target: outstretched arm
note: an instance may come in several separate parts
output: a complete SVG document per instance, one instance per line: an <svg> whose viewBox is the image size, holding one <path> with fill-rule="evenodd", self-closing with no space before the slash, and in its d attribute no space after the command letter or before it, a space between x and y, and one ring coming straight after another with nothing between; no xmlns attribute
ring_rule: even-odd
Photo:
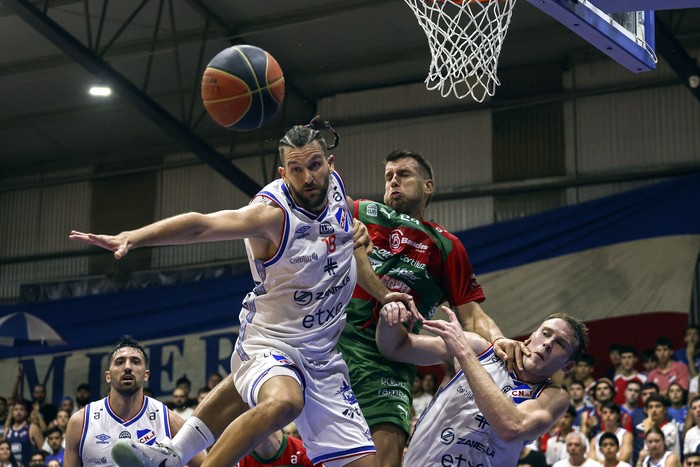
<svg viewBox="0 0 700 467"><path fill-rule="evenodd" d="M462 330L454 313L450 309L443 307L450 321L434 320L424 322L424 329L441 337L450 353L457 359L472 390L477 405L499 437L507 441L526 440L534 438L547 431L565 411L569 403L568 393L557 387L549 387L537 398L515 405L509 397L503 394L490 375L479 362L476 354L479 350ZM489 345L484 340L482 345Z"/></svg>
<svg viewBox="0 0 700 467"><path fill-rule="evenodd" d="M113 251L115 259L120 259L134 248L162 245L175 245L224 240L241 239L249 237L263 238L277 244L283 227L284 215L281 209L263 204L253 204L237 210L228 210L205 214L191 212L168 218L135 230L122 232L117 235L102 235L72 231L68 238Z"/></svg>

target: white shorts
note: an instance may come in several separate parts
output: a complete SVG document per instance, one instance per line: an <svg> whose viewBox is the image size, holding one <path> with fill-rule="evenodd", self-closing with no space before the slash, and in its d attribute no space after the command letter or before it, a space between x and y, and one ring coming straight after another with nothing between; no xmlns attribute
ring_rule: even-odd
<svg viewBox="0 0 700 467"><path fill-rule="evenodd" d="M340 354L335 351L327 356L328 360L308 360L294 349L284 346L285 351L268 345L264 345L258 340L255 346L247 342L243 344L243 352L234 352L231 359L231 372L237 389L246 403L253 407L257 404L258 392L263 383L273 377L281 375L294 377L304 391L304 409L295 422L309 457L314 464L323 463L329 467L339 467L376 451L372 441L369 428L362 414L349 382L347 367ZM241 354L245 355L246 361L241 360Z"/></svg>

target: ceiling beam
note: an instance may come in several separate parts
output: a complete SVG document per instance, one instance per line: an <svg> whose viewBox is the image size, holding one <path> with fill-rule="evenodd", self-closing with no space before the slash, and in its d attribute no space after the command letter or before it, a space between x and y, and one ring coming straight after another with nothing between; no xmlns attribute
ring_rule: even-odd
<svg viewBox="0 0 700 467"><path fill-rule="evenodd" d="M666 61L674 72L695 98L700 102L700 69L696 60L690 56L683 46L677 39L673 33L660 18L657 13L655 18L656 38L656 50L661 57Z"/></svg>
<svg viewBox="0 0 700 467"><path fill-rule="evenodd" d="M97 77L108 79L122 95L126 97L147 117L245 193L252 197L260 190L261 186L197 136L185 125L168 112L131 82L41 11L27 0L5 0L5 4L14 9L21 18L84 68Z"/></svg>

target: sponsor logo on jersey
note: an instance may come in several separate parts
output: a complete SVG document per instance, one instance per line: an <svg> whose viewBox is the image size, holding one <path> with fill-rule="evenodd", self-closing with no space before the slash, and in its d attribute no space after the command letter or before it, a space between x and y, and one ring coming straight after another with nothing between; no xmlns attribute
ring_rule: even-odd
<svg viewBox="0 0 700 467"><path fill-rule="evenodd" d="M126 431L121 431L119 435L119 439L131 439L131 435L130 432Z"/></svg>
<svg viewBox="0 0 700 467"><path fill-rule="evenodd" d="M84 459L84 464L88 464L103 465L108 463L108 461L106 457L88 457Z"/></svg>
<svg viewBox="0 0 700 467"><path fill-rule="evenodd" d="M303 306L310 304L313 300L318 301L334 295L344 288L350 281L350 276L346 275L340 283L327 289L324 291L314 293L308 290L299 290L294 292L294 301Z"/></svg>
<svg viewBox="0 0 700 467"><path fill-rule="evenodd" d="M325 236L327 236L335 232L334 227L327 221L323 221L319 226L319 231L320 235Z"/></svg>
<svg viewBox="0 0 700 467"><path fill-rule="evenodd" d="M349 404L354 405L358 405L357 400L349 384L344 380L343 381L340 388L334 395L339 395Z"/></svg>
<svg viewBox="0 0 700 467"><path fill-rule="evenodd" d="M391 219L392 215L389 211L387 211L385 207L381 207L380 210L380 211L387 219Z"/></svg>
<svg viewBox="0 0 700 467"><path fill-rule="evenodd" d="M366 214L369 216L373 217L377 217L377 205L373 203L366 205Z"/></svg>
<svg viewBox="0 0 700 467"><path fill-rule="evenodd" d="M288 356L281 354L271 354L272 357L278 362L282 364L287 365L296 366L289 358Z"/></svg>
<svg viewBox="0 0 700 467"><path fill-rule="evenodd" d="M455 437L455 433L453 428L449 427L444 429L443 430L440 436L440 440L442 444L447 445L451 444L454 441Z"/></svg>
<svg viewBox="0 0 700 467"><path fill-rule="evenodd" d="M411 246L416 249L420 254L428 250L429 246L425 244L414 241L404 236L403 232L399 230L395 230L391 232L389 239L390 248L393 250L397 250L403 245L407 245Z"/></svg>
<svg viewBox="0 0 700 467"><path fill-rule="evenodd" d="M402 400L408 403L408 396L402 391L398 389L394 389L382 388L377 391L377 396L380 398L385 398Z"/></svg>
<svg viewBox="0 0 700 467"><path fill-rule="evenodd" d="M401 255L400 260L408 264L417 269L425 270L427 266L427 265L405 255Z"/></svg>
<svg viewBox="0 0 700 467"><path fill-rule="evenodd" d="M294 292L294 301L298 304L302 306L306 306L306 305L310 304L313 298L313 293L307 290L299 291L300 290Z"/></svg>
<svg viewBox="0 0 700 467"><path fill-rule="evenodd" d="M476 440L465 438L459 437L456 444L461 445L468 446L473 449L482 452L486 455L490 457L495 457L495 450L487 445L486 445ZM477 465L482 465L481 463Z"/></svg>
<svg viewBox="0 0 700 467"><path fill-rule="evenodd" d="M410 287L399 279L388 276L382 276L381 280L390 290L404 293L408 293L412 290Z"/></svg>
<svg viewBox="0 0 700 467"><path fill-rule="evenodd" d="M381 267L383 263L383 262L370 257L369 256L369 260L372 267L375 271Z"/></svg>
<svg viewBox="0 0 700 467"><path fill-rule="evenodd" d="M137 430L137 437L140 443L151 445L155 443L157 435L153 429L144 429L140 430Z"/></svg>
<svg viewBox="0 0 700 467"><path fill-rule="evenodd" d="M393 256L393 253L383 248L380 248L376 246L373 249L373 254L377 255L379 257L384 260L389 258Z"/></svg>
<svg viewBox="0 0 700 467"><path fill-rule="evenodd" d="M468 386L464 386L460 384L461 385L458 385L456 389L457 393L462 395L468 400L473 400L474 398L473 392L471 390Z"/></svg>
<svg viewBox="0 0 700 467"><path fill-rule="evenodd" d="M104 433L102 433L94 437L97 439L96 444L109 444L109 439L112 438L108 435Z"/></svg>
<svg viewBox="0 0 700 467"><path fill-rule="evenodd" d="M302 321L303 326L308 329L312 328L317 325L322 326L331 321L342 312L344 308L342 303L338 303L333 307L326 309L322 308L305 316Z"/></svg>
<svg viewBox="0 0 700 467"><path fill-rule="evenodd" d="M309 236L308 232L311 228L311 226L305 225L300 227L295 231L295 235L297 240L302 239Z"/></svg>
<svg viewBox="0 0 700 467"><path fill-rule="evenodd" d="M308 263L318 260L318 256L317 253L314 253L310 255L303 255L290 258L289 261L291 264Z"/></svg>
<svg viewBox="0 0 700 467"><path fill-rule="evenodd" d="M510 392L505 395L509 395L513 401L517 404L519 404L527 400L532 399L534 394L534 390L527 384L523 383L516 386L509 391Z"/></svg>
<svg viewBox="0 0 700 467"><path fill-rule="evenodd" d="M324 272L328 273L330 276L334 276L336 273L336 269L338 269L338 263L335 261L330 257L328 257L325 265L323 268Z"/></svg>
<svg viewBox="0 0 700 467"><path fill-rule="evenodd" d="M414 272L408 269L404 268L393 268L388 273L390 276L399 277L403 279L406 279L414 281L418 281L419 279L414 273Z"/></svg>
<svg viewBox="0 0 700 467"><path fill-rule="evenodd" d="M335 217L338 223L343 230L344 232L348 232L349 228L349 224L347 220L347 215L346 211L342 208L339 208L335 215Z"/></svg>

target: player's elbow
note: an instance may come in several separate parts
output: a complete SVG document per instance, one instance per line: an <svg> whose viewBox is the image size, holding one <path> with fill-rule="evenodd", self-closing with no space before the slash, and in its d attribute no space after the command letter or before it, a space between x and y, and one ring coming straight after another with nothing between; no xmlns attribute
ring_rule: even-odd
<svg viewBox="0 0 700 467"><path fill-rule="evenodd" d="M515 420L507 420L506 422L494 428L498 435L503 441L508 442L514 442L523 439L523 433L525 432L525 428L519 421Z"/></svg>

